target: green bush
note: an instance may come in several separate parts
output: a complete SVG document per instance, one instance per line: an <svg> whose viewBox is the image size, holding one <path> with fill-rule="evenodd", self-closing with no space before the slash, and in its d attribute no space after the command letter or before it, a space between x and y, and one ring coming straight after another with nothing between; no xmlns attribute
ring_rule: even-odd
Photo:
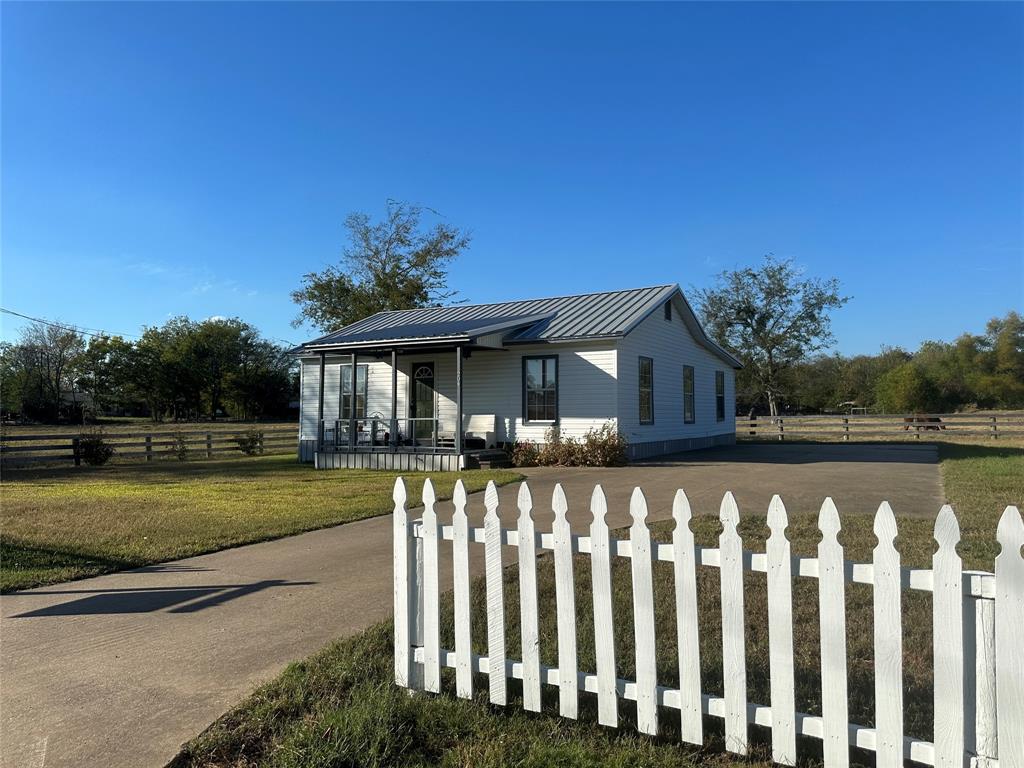
<svg viewBox="0 0 1024 768"><path fill-rule="evenodd" d="M249 429L245 434L235 438L236 443L243 454L250 456L263 453L263 444L264 434L261 430Z"/></svg>
<svg viewBox="0 0 1024 768"><path fill-rule="evenodd" d="M115 448L104 440L102 429L80 434L78 441L78 450L82 460L88 465L97 466L106 464L115 452Z"/></svg>

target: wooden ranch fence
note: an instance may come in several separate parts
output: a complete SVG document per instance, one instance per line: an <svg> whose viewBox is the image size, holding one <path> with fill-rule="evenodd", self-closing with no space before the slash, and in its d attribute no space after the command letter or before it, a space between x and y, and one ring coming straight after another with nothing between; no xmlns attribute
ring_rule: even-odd
<svg viewBox="0 0 1024 768"><path fill-rule="evenodd" d="M996 439L1009 437L1024 438L1024 412L945 414L847 415L766 416L736 417L736 433L738 438L749 437L776 439L829 439L849 441L863 438L872 439L940 439L962 437L985 437Z"/></svg>
<svg viewBox="0 0 1024 768"><path fill-rule="evenodd" d="M560 485L553 491L553 530L541 533L534 526L531 494L525 482L519 491L517 527L503 529L498 516L498 497L493 483L486 488L484 527L469 527L465 488L455 485L453 525L439 525L429 479L424 487L422 520L409 520L405 483L399 478L394 489L394 536L395 682L401 687L439 693L441 667L455 668L456 696L471 698L474 672L488 675L490 702L507 706L507 678L522 679L522 703L525 710L540 711L542 685L557 686L561 716L577 718L579 690L596 693L599 723L616 728L618 700L636 701L638 729L652 736L658 732L660 708L680 711L682 740L701 745L704 714L723 719L727 750L746 754L749 723L770 728L774 762L795 765L797 734L821 740L826 768L846 768L851 745L875 752L878 766L902 766L905 759L939 768L1022 768L1024 764L1024 660L1020 638L1024 625L1024 522L1015 506L1004 510L995 535L1001 547L993 573L963 571L956 547L961 535L951 507L940 509L933 531L938 546L931 569L905 569L893 544L898 528L891 508L883 502L874 521L878 543L871 563L847 562L837 538L840 517L830 498L822 505L818 523L823 536L816 557L793 557L785 533L788 518L781 498L774 496L768 512L769 537L766 552L747 552L737 531L738 508L730 492L722 500L720 515L724 528L717 548L696 547L689 525L692 510L682 490L674 499L672 543L653 543L646 522L646 500L637 488L629 505L633 521L627 540L611 539L605 519L606 501L600 485L593 490L589 536L573 535L566 517L567 503ZM934 743L904 733L902 670L902 593L909 589L933 593ZM849 582L874 585L875 728L848 723L845 588ZM817 579L820 616L821 717L795 711L792 577ZM748 703L744 619L744 570L767 574L770 676L770 704ZM720 569L724 696L709 696L700 691L696 566ZM678 641L679 689L657 684L652 562L673 563ZM618 678L613 639L611 562L616 557L631 559L636 680ZM573 558L577 553L591 556L596 670L588 673L577 669ZM554 551L558 657L555 668L542 665L539 657L536 558L543 551ZM501 546L518 547L522 660L506 658ZM484 545L487 618L487 656L471 652L469 547ZM454 566L454 651L440 647L438 549L451 540Z"/></svg>
<svg viewBox="0 0 1024 768"><path fill-rule="evenodd" d="M114 458L134 458L148 460L173 456L179 444L178 436L189 455L210 458L218 454L237 453L241 450L238 440L247 436L250 430L262 435L256 447L257 453L281 453L295 451L298 437L297 426L287 424L273 425L250 426L243 429L191 430L132 433L103 432L103 441L115 449ZM79 466L83 462L80 444L83 433L29 434L7 435L0 437L0 459L7 468L45 463L52 464L70 461Z"/></svg>

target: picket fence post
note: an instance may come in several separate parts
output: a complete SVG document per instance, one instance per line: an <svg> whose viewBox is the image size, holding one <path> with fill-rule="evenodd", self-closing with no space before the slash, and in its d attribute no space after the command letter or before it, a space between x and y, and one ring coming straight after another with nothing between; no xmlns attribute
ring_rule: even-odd
<svg viewBox="0 0 1024 768"><path fill-rule="evenodd" d="M596 484L591 499L591 510L593 517L590 529L592 568L593 607L598 706L598 722L602 725L615 727L618 721L617 706L617 679L614 642L614 618L612 606L611 557L609 529L605 518L607 511L607 502L601 486Z"/></svg>
<svg viewBox="0 0 1024 768"><path fill-rule="evenodd" d="M578 701L575 592L573 571L572 534L566 515L569 507L562 487L559 482L553 490L552 505L554 516L553 528L558 650L559 709L561 716L575 719L578 714Z"/></svg>
<svg viewBox="0 0 1024 768"><path fill-rule="evenodd" d="M463 482L460 478L456 483L453 495L453 583L455 648L456 660L456 696L467 699L472 699L473 681L471 631L468 518L466 513L467 497Z"/></svg>
<svg viewBox="0 0 1024 768"><path fill-rule="evenodd" d="M517 526L521 617L521 643L523 659L523 694L524 708L528 711L540 712L542 699L541 692L542 685L540 667L538 618L538 598L536 572L537 540L534 521L532 516L533 500L528 484L524 481L520 486L518 497L518 506L520 513Z"/></svg>
<svg viewBox="0 0 1024 768"><path fill-rule="evenodd" d="M634 635L636 682L637 723L639 731L652 735L658 735L657 679L651 537L646 522L648 512L646 500L640 488L634 488L630 503L630 514L633 520L630 532L634 626Z"/></svg>
<svg viewBox="0 0 1024 768"><path fill-rule="evenodd" d="M673 533L674 564L681 721L681 736L684 741L699 745L703 744L700 668L700 659L696 573L696 550L693 533L689 526L692 514L689 501L681 488L675 495L673 506L673 515L676 524Z"/></svg>
<svg viewBox="0 0 1024 768"><path fill-rule="evenodd" d="M423 575L422 579L424 600L422 604L424 635L424 690L433 693L440 693L440 609L438 533L438 523L435 507L436 495L431 481L428 477L424 483L422 498L424 506L422 521Z"/></svg>
<svg viewBox="0 0 1024 768"><path fill-rule="evenodd" d="M820 645L823 735L823 753L825 768L849 768L847 666L845 599L845 567L843 549L836 538L841 527L838 512L832 499L828 496L822 506L819 515L818 526L823 535L822 541L818 544Z"/></svg>
<svg viewBox="0 0 1024 768"><path fill-rule="evenodd" d="M486 512L484 519L485 574L486 590L489 694L491 703L504 706L507 702L507 689L505 673L505 661L506 657L504 623L503 572L501 554L501 533L500 520L497 514L499 503L496 487L493 481L489 481L486 488L484 501Z"/></svg>
<svg viewBox="0 0 1024 768"><path fill-rule="evenodd" d="M947 504L940 509L934 527L933 537L939 546L932 559L933 577L933 713L935 748L935 768L962 768L965 749L965 701L964 611L971 601L964 599L962 584L962 562L955 549L960 539L959 525L952 508Z"/></svg>
<svg viewBox="0 0 1024 768"><path fill-rule="evenodd" d="M795 689L792 605L792 569L791 546L785 534L788 523L787 513L781 498L776 494L770 502L767 519L771 534L766 543L769 626L770 694L772 717L772 758L774 762L792 766L796 764Z"/></svg>
<svg viewBox="0 0 1024 768"><path fill-rule="evenodd" d="M725 707L725 742L727 751L746 755L748 734L747 725L747 695L744 604L743 545L737 529L739 521L739 511L732 493L728 491L723 498L720 508L720 519L724 528L719 538L723 657L723 672Z"/></svg>
<svg viewBox="0 0 1024 768"><path fill-rule="evenodd" d="M995 645L996 707L998 742L998 758L1000 768L1024 768L1024 655L1021 650L1024 624L1024 559L1021 555L1021 549L1024 545L1024 522L1016 506L1007 506L1000 518L996 535L1001 550L995 559Z"/></svg>
<svg viewBox="0 0 1024 768"><path fill-rule="evenodd" d="M902 577L900 556L894 545L897 529L895 517L889 504L883 501L876 512L873 529L878 542L873 553L874 587L873 596L874 658L876 745L876 761L879 768L902 768L904 760L903 718Z"/></svg>

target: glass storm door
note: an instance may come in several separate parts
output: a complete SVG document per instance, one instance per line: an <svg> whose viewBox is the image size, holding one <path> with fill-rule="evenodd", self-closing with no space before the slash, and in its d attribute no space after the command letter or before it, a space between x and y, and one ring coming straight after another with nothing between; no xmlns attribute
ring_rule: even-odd
<svg viewBox="0 0 1024 768"><path fill-rule="evenodd" d="M410 401L410 417L418 420L412 422L412 432L418 444L428 443L432 441L434 433L435 401L434 376L434 363L414 363L412 367L413 374Z"/></svg>

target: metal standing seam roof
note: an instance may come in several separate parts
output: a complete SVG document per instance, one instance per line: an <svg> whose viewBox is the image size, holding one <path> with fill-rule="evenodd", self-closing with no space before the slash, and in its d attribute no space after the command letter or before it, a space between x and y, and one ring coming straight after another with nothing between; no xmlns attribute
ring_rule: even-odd
<svg viewBox="0 0 1024 768"><path fill-rule="evenodd" d="M380 312L302 345L303 347L410 338L436 337L441 338L480 334L495 325L510 324L512 328L505 341L538 341L594 338L622 335L634 322L642 318L661 301L677 289L674 284L646 288L488 304L460 305Z"/></svg>
<svg viewBox="0 0 1024 768"><path fill-rule="evenodd" d="M677 284L539 299L484 304L460 305L380 312L302 345L296 351L384 342L443 340L471 338L504 331L503 343L517 343L576 340L622 337L668 298L681 292ZM693 318L700 341L733 362L737 362L710 341Z"/></svg>

